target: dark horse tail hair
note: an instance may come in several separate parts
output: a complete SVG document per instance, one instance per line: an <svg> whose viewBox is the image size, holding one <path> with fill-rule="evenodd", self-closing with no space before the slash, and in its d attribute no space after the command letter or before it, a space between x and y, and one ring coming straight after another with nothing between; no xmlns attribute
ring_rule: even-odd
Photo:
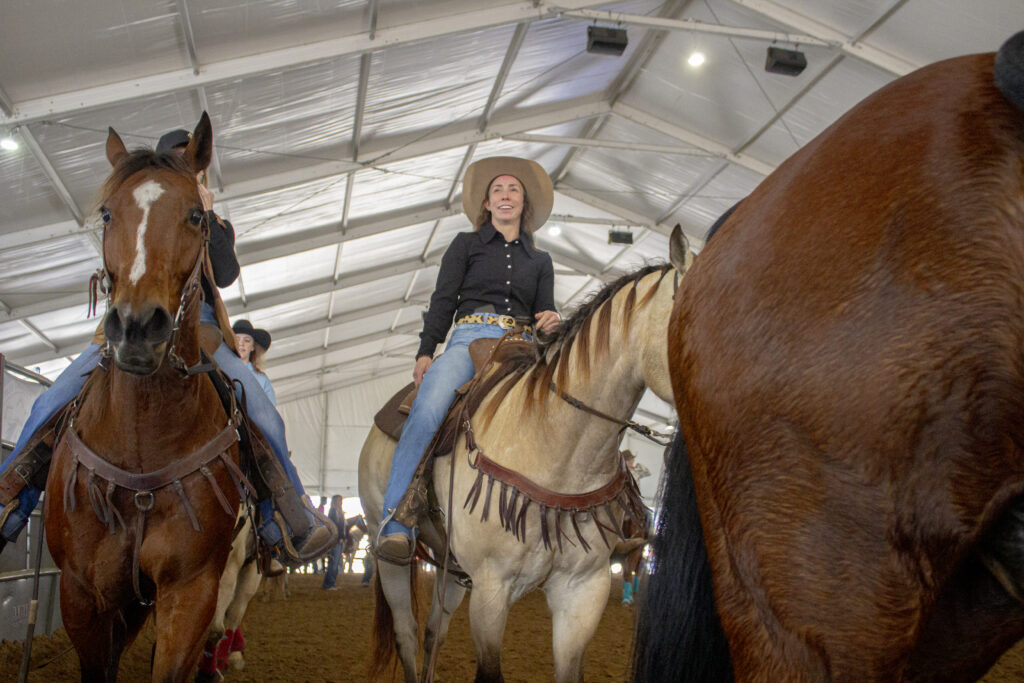
<svg viewBox="0 0 1024 683"><path fill-rule="evenodd" d="M371 638L370 657L367 673L367 681L392 680L394 667L398 665L397 654L397 647L394 630L394 617L383 590L379 568L373 576L374 598L374 612ZM419 562L414 558L410 564L410 602L413 608L414 618L418 621L419 612L418 591Z"/></svg>
<svg viewBox="0 0 1024 683"><path fill-rule="evenodd" d="M995 84L1005 97L1019 109L1024 110L1024 30L1014 35L1004 43L996 54L994 70Z"/></svg>
<svg viewBox="0 0 1024 683"><path fill-rule="evenodd" d="M733 681L733 674L728 644L715 605L712 576L700 518L687 450L679 429L667 453L660 495L662 505L652 546L653 554L650 572L640 604L633 656L633 678L638 682L684 681L688 683Z"/></svg>

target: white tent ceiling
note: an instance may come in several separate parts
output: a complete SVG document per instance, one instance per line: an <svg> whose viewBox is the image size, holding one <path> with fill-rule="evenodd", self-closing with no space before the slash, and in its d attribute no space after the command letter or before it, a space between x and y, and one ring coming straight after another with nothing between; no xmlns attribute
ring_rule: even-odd
<svg viewBox="0 0 1024 683"><path fill-rule="evenodd" d="M1022 0L633 0L629 2L513 0L253 0L44 0L0 5L0 133L12 132L21 148L0 153L0 350L10 359L54 376L87 344L97 321L86 317L87 278L99 265L94 196L108 169L102 148L110 125L131 145L150 145L169 128L192 127L205 108L213 119L216 154L212 173L218 213L234 221L242 276L224 294L230 311L274 332L269 372L281 402L407 374L440 257L453 234L470 226L460 212L461 175L471 160L501 153L539 160L556 182L555 214L537 238L556 263L556 301L564 311L603 280L651 258L665 258L670 227L680 222L697 251L712 220L755 187L768 172L862 98L906 72L946 57L995 49L1024 23ZM585 52L587 24L626 26L630 47L618 58ZM771 43L804 51L809 67L796 78L764 72L765 48ZM640 418L662 424L672 416L668 406L650 397L641 404ZM608 245L606 230L613 226L634 231L633 246ZM696 49L708 57L703 67L691 68L685 60Z"/></svg>

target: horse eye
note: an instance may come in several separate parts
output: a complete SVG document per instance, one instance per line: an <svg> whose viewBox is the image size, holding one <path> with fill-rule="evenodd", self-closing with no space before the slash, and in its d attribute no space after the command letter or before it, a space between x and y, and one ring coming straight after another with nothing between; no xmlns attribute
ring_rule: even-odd
<svg viewBox="0 0 1024 683"><path fill-rule="evenodd" d="M203 215L202 211L196 208L192 208L190 212L188 218L189 222L196 226L200 225Z"/></svg>
<svg viewBox="0 0 1024 683"><path fill-rule="evenodd" d="M109 210L105 207L101 207L100 212L101 219L105 225L109 225L111 218L111 214Z"/></svg>

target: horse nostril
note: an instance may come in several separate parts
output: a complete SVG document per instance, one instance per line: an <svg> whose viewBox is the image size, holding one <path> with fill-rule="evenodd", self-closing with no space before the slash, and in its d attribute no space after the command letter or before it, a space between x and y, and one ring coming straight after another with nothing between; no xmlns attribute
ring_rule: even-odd
<svg viewBox="0 0 1024 683"><path fill-rule="evenodd" d="M124 329L117 307L109 309L105 318L103 328L106 339L111 342L118 343L124 338Z"/></svg>
<svg viewBox="0 0 1024 683"><path fill-rule="evenodd" d="M148 319L143 324L144 335L147 342L154 343L160 343L165 341L170 337L172 329L172 320L168 312L162 306L154 309Z"/></svg>

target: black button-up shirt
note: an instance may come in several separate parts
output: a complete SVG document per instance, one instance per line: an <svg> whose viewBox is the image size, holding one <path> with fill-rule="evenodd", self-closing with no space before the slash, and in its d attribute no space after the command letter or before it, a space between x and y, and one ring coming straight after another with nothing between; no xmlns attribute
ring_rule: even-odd
<svg viewBox="0 0 1024 683"><path fill-rule="evenodd" d="M445 339L453 321L481 309L493 310L496 314L533 318L536 313L546 310L554 310L554 272L550 255L535 248L529 235L522 233L518 239L509 242L488 222L475 232L464 232L456 235L442 259L436 285L426 314L417 357L424 355L433 356L437 345Z"/></svg>

